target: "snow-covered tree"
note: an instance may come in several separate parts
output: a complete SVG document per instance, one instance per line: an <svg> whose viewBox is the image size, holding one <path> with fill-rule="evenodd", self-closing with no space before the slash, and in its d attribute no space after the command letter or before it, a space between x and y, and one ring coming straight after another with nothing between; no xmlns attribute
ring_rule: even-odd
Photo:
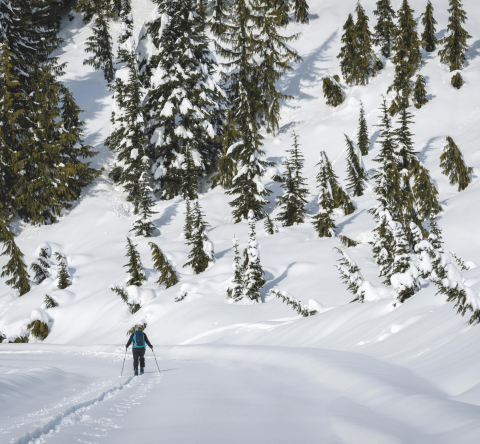
<svg viewBox="0 0 480 444"><path fill-rule="evenodd" d="M249 231L249 237L248 244L246 249L248 260L244 273L244 295L251 300L258 302L260 301L260 290L262 289L266 282L264 278L264 273L260 261L259 245L256 239L256 233L255 228L256 218L253 210L250 210L248 215Z"/></svg>
<svg viewBox="0 0 480 444"><path fill-rule="evenodd" d="M210 263L214 261L214 253L213 246L206 233L206 229L209 225L203 220L203 216L199 202L196 200L191 210L192 212L192 228L191 239L187 240L187 244L191 246L191 250L188 257L188 260L184 267L191 266L196 275L206 270Z"/></svg>
<svg viewBox="0 0 480 444"><path fill-rule="evenodd" d="M31 268L35 274L35 275L33 280L38 284L44 281L49 275L48 269L50 268L49 256L46 248L41 248L38 259L31 264Z"/></svg>
<svg viewBox="0 0 480 444"><path fill-rule="evenodd" d="M373 242L371 242L373 254L375 260L379 268L379 277L383 277L384 279L383 283L388 286L392 285L390 279L393 271L394 253L394 239L391 228L391 223L392 219L389 211L382 208L377 214L378 221L373 233Z"/></svg>
<svg viewBox="0 0 480 444"><path fill-rule="evenodd" d="M296 22L302 23L304 24L309 23L309 13L308 15L309 6L306 0L293 0L293 7L295 19Z"/></svg>
<svg viewBox="0 0 480 444"><path fill-rule="evenodd" d="M361 103L359 119L358 133L358 137L357 142L359 148L362 156L367 156L369 153L370 143L368 133L368 128L363 103Z"/></svg>
<svg viewBox="0 0 480 444"><path fill-rule="evenodd" d="M149 242L149 245L152 251L152 258L155 270L161 274L156 282L159 285L163 285L167 289L172 286L178 284L178 277L176 272L173 267L168 260L164 255L159 246L152 242Z"/></svg>
<svg viewBox="0 0 480 444"><path fill-rule="evenodd" d="M48 309L57 307L59 305L57 301L47 294L46 294L44 299L45 309Z"/></svg>
<svg viewBox="0 0 480 444"><path fill-rule="evenodd" d="M424 221L430 220L438 215L442 210L442 208L438 201L438 191L433 181L430 176L429 172L421 163L420 165L414 179L412 190L415 200L415 204L416 210L419 220Z"/></svg>
<svg viewBox="0 0 480 444"><path fill-rule="evenodd" d="M182 197L186 200L194 200L198 198L197 189L198 191L198 179L201 174L200 168L196 166L192 154L191 149L187 148L185 151L184 160L182 167L183 168L182 175L181 190L180 190Z"/></svg>
<svg viewBox="0 0 480 444"><path fill-rule="evenodd" d="M367 178L367 173L363 164L362 155L359 148L355 146L352 140L346 135L345 135L347 147L347 180L348 178L347 190L351 191L354 197L362 196L365 187L364 182Z"/></svg>
<svg viewBox="0 0 480 444"><path fill-rule="evenodd" d="M463 79L459 71L453 76L452 77L451 82L452 86L456 89L460 89L463 85Z"/></svg>
<svg viewBox="0 0 480 444"><path fill-rule="evenodd" d="M266 214L264 222L264 230L266 235L274 235L278 230L276 226L270 218L268 214Z"/></svg>
<svg viewBox="0 0 480 444"><path fill-rule="evenodd" d="M188 241L191 240L194 227L193 226L193 216L191 204L190 199L187 197L185 200L185 222L183 231L185 239Z"/></svg>
<svg viewBox="0 0 480 444"><path fill-rule="evenodd" d="M467 14L462 8L463 6L460 0L449 0L449 22L447 28L448 33L439 43L445 46L438 52L441 62L449 64L450 71L461 70L464 66L466 58L465 54L469 47L467 40L471 37L467 31L461 26L467 21Z"/></svg>
<svg viewBox="0 0 480 444"><path fill-rule="evenodd" d="M127 237L127 243L126 247L127 251L126 257L128 258L128 263L123 267L127 267L127 271L131 278L127 281L127 286L134 285L141 286L146 279L145 272L141 260L140 255L136 249L137 245L134 245L131 241L129 237Z"/></svg>
<svg viewBox="0 0 480 444"><path fill-rule="evenodd" d="M374 28L375 32L373 36L373 43L381 47L382 55L388 58L391 54L391 48L394 40L395 28L394 20L396 16L395 12L392 7L390 0L378 0L376 4L377 7L373 14L377 17L377 23Z"/></svg>
<svg viewBox="0 0 480 444"><path fill-rule="evenodd" d="M233 266L234 274L233 279L231 284L227 290L227 294L229 298L232 298L236 303L243 298L245 290L243 275L243 270L241 264L241 260L238 248L238 239L234 236L233 240L234 248L234 253Z"/></svg>
<svg viewBox="0 0 480 444"><path fill-rule="evenodd" d="M64 255L57 252L55 254L57 261L58 273L57 271L58 277L58 286L57 284L58 289L64 289L72 284L70 275L68 271L67 260Z"/></svg>
<svg viewBox="0 0 480 444"><path fill-rule="evenodd" d="M427 94L426 89L425 91L426 82L425 78L421 75L417 75L417 78L414 87L413 94L413 98L414 104L417 109L419 109L428 102L428 99L426 98Z"/></svg>
<svg viewBox="0 0 480 444"><path fill-rule="evenodd" d="M432 52L436 49L438 41L435 35L437 22L433 16L434 9L432 4L430 0L428 0L425 12L421 15L422 23L424 27L424 31L421 36L422 46L424 50L428 52Z"/></svg>
<svg viewBox="0 0 480 444"><path fill-rule="evenodd" d="M338 269L342 279L342 282L346 284L348 290L356 297L350 302L355 302L364 303L364 292L360 288L364 280L361 274L360 270L355 262L342 250L338 248L334 249L343 256L338 260L339 264L334 267Z"/></svg>
<svg viewBox="0 0 480 444"><path fill-rule="evenodd" d="M340 79L338 75L332 76L325 76L323 79L323 88L324 96L327 100L326 104L331 106L336 107L343 103L345 99L345 95L340 84Z"/></svg>
<svg viewBox="0 0 480 444"><path fill-rule="evenodd" d="M277 220L281 221L284 226L290 226L296 224L303 223L306 212L305 206L308 202L306 198L310 192L306 186L306 180L302 175L302 171L304 164L304 158L299 148L298 134L292 133L293 141L293 145L291 149L287 150L289 157L284 163L285 170L281 187L284 189L284 195L277 197L277 204L282 210L278 215Z"/></svg>
<svg viewBox="0 0 480 444"><path fill-rule="evenodd" d="M462 191L470 184L472 180L470 176L474 170L465 164L465 160L461 151L457 146L451 137L447 136L446 140L447 144L444 148L440 158L441 162L440 164L443 173L450 178L450 185L458 184L458 191Z"/></svg>

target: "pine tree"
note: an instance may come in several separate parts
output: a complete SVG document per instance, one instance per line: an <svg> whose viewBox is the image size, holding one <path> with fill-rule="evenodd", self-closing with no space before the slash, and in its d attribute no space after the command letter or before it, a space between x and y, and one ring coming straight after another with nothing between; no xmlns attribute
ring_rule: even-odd
<svg viewBox="0 0 480 444"><path fill-rule="evenodd" d="M391 283L390 279L393 271L394 253L394 239L390 224L392 220L390 212L386 209L381 209L377 214L378 221L373 233L373 242L371 242L374 259L380 269L379 276L384 278L383 284L391 287Z"/></svg>
<svg viewBox="0 0 480 444"><path fill-rule="evenodd" d="M267 213L264 222L264 226L265 234L268 235L274 235L278 230L274 223L273 223L268 214Z"/></svg>
<svg viewBox="0 0 480 444"><path fill-rule="evenodd" d="M438 192L434 183L431 178L428 170L421 164L420 165L418 171L414 179L414 184L412 188L413 194L415 198L415 204L416 210L419 220L424 221L430 220L441 212L442 208L438 201Z"/></svg>
<svg viewBox="0 0 480 444"><path fill-rule="evenodd" d="M432 52L436 49L438 41L435 35L436 30L435 26L437 22L433 16L434 9L432 4L430 0L428 0L425 13L421 15L422 19L422 23L424 27L424 31L421 36L422 44L423 49L428 52Z"/></svg>
<svg viewBox="0 0 480 444"><path fill-rule="evenodd" d="M288 44L299 38L298 33L287 37L279 32L286 16L288 16L288 3L276 0L259 0L253 6L252 13L257 16L258 34L256 38L257 68L256 77L258 81L258 89L261 94L260 115L268 133L274 133L279 129L280 107L280 102L293 97L283 94L275 85L285 72L293 70L292 63L297 63L302 60L298 53ZM295 9L297 21L308 22L308 6L304 0L296 0Z"/></svg>
<svg viewBox="0 0 480 444"><path fill-rule="evenodd" d="M364 182L367 178L367 173L364 167L360 150L356 147L354 145L351 139L346 135L345 135L347 147L347 177L348 181L347 190L350 190L355 197L362 196L365 187Z"/></svg>
<svg viewBox="0 0 480 444"><path fill-rule="evenodd" d="M67 260L65 256L57 252L55 255L58 262L58 289L64 289L72 284L70 275L68 271Z"/></svg>
<svg viewBox="0 0 480 444"><path fill-rule="evenodd" d="M183 175L181 187L181 193L182 197L186 200L194 200L198 198L197 190L198 188L198 179L200 175L200 168L197 167L194 162L191 151L190 149L186 149L184 158L183 167Z"/></svg>
<svg viewBox="0 0 480 444"><path fill-rule="evenodd" d="M377 8L374 12L374 15L377 16L377 25L374 27L375 33L373 37L373 41L375 45L381 46L382 56L389 58L391 54L391 48L393 43L395 32L395 28L394 20L396 16L395 12L392 7L390 0L378 0L376 4Z"/></svg>
<svg viewBox="0 0 480 444"><path fill-rule="evenodd" d="M355 54L356 50L355 37L355 23L352 14L349 14L348 18L343 27L344 33L342 36L341 41L343 44L340 53L337 58L341 59L340 66L343 77L348 85L352 85L356 83L357 75L357 68L355 64Z"/></svg>
<svg viewBox="0 0 480 444"><path fill-rule="evenodd" d="M463 6L460 0L449 0L450 9L448 9L449 15L449 23L447 27L448 34L444 38L440 40L440 44L445 46L438 52L441 62L449 64L450 71L461 70L464 66L466 58L465 53L469 47L466 42L471 37L468 33L462 26L466 21L467 17L466 13L462 8Z"/></svg>
<svg viewBox="0 0 480 444"><path fill-rule="evenodd" d="M366 118L363 103L361 103L358 132L358 141L357 143L360 150L362 156L367 156L369 153L370 143L368 134L368 130Z"/></svg>
<svg viewBox="0 0 480 444"><path fill-rule="evenodd" d="M443 253L442 242L443 244L442 237L442 233L437 223L437 218L433 217L428 220L429 229L429 233L428 238L431 244L434 248L442 253Z"/></svg>
<svg viewBox="0 0 480 444"><path fill-rule="evenodd" d="M324 96L327 100L326 104L331 106L336 107L343 103L345 99L345 95L339 82L340 80L339 76L336 75L332 77L330 76L325 76L323 79L323 88Z"/></svg>
<svg viewBox="0 0 480 444"><path fill-rule="evenodd" d="M305 206L308 202L306 198L310 192L306 186L306 180L302 175L302 171L304 163L304 158L299 149L299 145L298 136L292 131L293 143L293 147L286 152L291 156L283 162L285 167L284 178L281 186L284 191L284 195L277 197L277 203L282 209L277 218L285 226L290 226L304 222L306 211Z"/></svg>
<svg viewBox="0 0 480 444"><path fill-rule="evenodd" d="M206 270L209 265L209 263L214 261L214 254L213 247L207 236L206 231L208 224L203 220L203 216L199 202L196 200L192 209L192 226L193 228L190 240L187 240L187 244L192 247L188 257L189 261L183 267L191 266L195 274L199 274Z"/></svg>
<svg viewBox="0 0 480 444"><path fill-rule="evenodd" d="M57 307L59 305L57 301L47 294L46 294L44 299L45 309L48 309Z"/></svg>
<svg viewBox="0 0 480 444"><path fill-rule="evenodd" d="M113 60L112 38L109 32L108 17L106 17L107 11L102 8L99 9L96 15L93 26L93 35L88 38L84 51L95 54L88 59L84 60L83 64L91 66L96 70L103 70L105 80L109 83L113 81L115 77L115 70Z"/></svg>
<svg viewBox="0 0 480 444"><path fill-rule="evenodd" d="M137 244L135 246L127 236L127 247L126 245L127 252L126 256L128 259L128 263L124 267L128 267L127 271L131 278L127 281L127 286L134 285L141 286L146 279L145 272L141 260L140 255L136 249Z"/></svg>
<svg viewBox="0 0 480 444"><path fill-rule="evenodd" d="M295 18L295 21L298 23L308 24L309 22L309 13L308 15L309 6L306 0L294 0L294 4L293 6ZM283 22L282 25L284 24Z"/></svg>
<svg viewBox="0 0 480 444"><path fill-rule="evenodd" d="M336 228L332 215L333 211L335 208L335 200L332 188L330 184L331 178L331 166L325 152L321 150L319 163L317 164L320 168L317 178L317 183L320 190L318 199L319 213L314 217L312 222L319 237L331 237L335 235L334 229Z"/></svg>
<svg viewBox="0 0 480 444"><path fill-rule="evenodd" d="M164 255L159 247L153 242L149 242L149 245L152 251L152 258L154 265L154 267L160 275L159 279L155 282L159 285L164 285L166 289L177 284L178 282L178 277L176 272L168 260Z"/></svg>
<svg viewBox="0 0 480 444"><path fill-rule="evenodd" d="M258 243L256 239L256 235L255 228L256 218L253 210L250 210L248 215L249 231L249 238L247 248L248 262L244 274L244 288L245 296L252 300L259 302L260 300L260 290L262 289L266 282L264 278L264 273L260 261L260 256Z"/></svg>
<svg viewBox="0 0 480 444"><path fill-rule="evenodd" d="M395 53L392 60L395 65L395 77L392 85L388 88L387 92L395 91L396 97L390 109L390 112L393 116L402 107L408 106L408 97L410 96L413 86L411 80L421 63L422 59L420 49L420 42L416 28L417 26L413 16L414 11L409 6L408 0L402 0L401 6L398 12L398 27L395 32L395 36L393 50Z"/></svg>
<svg viewBox="0 0 480 444"><path fill-rule="evenodd" d="M427 93L425 89L426 83L426 82L425 78L421 75L417 75L417 79L415 83L413 94L414 95L413 99L415 107L419 109L429 101L426 97Z"/></svg>
<svg viewBox="0 0 480 444"><path fill-rule="evenodd" d="M6 282L7 285L19 291L19 295L22 296L31 290L29 279L30 277L28 273L23 254L16 244L14 238L15 237L9 227L3 211L1 211L0 224L0 240L4 245L4 250L0 256L9 256L10 258L6 265L2 266L2 271L0 277L11 277Z"/></svg>
<svg viewBox="0 0 480 444"><path fill-rule="evenodd" d="M335 250L339 252L343 256L338 260L339 264L334 266L339 270L343 283L347 284L347 289L356 297L350 302L356 302L363 303L365 295L363 291L360 291L360 288L364 281L359 268L355 262L343 251L340 249L335 247Z"/></svg>
<svg viewBox="0 0 480 444"><path fill-rule="evenodd" d="M453 77L452 75L451 83L454 88L459 89L463 86L463 79L460 73L458 71Z"/></svg>
<svg viewBox="0 0 480 444"><path fill-rule="evenodd" d="M45 280L49 275L48 268L50 268L50 264L48 260L49 257L46 249L42 248L40 252L39 257L36 261L32 263L31 268L35 274L34 280L38 285Z"/></svg>
<svg viewBox="0 0 480 444"><path fill-rule="evenodd" d="M242 299L244 295L245 287L244 289L243 272L242 267L240 263L241 261L238 248L238 239L234 236L233 240L234 248L234 258L233 263L234 275L233 279L232 284L227 290L227 294L229 298L232 298L236 302Z"/></svg>
<svg viewBox="0 0 480 444"><path fill-rule="evenodd" d="M192 239L192 233L194 228L193 225L193 219L194 219L191 206L190 199L189 200L188 197L185 200L186 209L185 216L185 222L183 231L185 239L188 241Z"/></svg>
<svg viewBox="0 0 480 444"><path fill-rule="evenodd" d="M458 191L463 191L472 181L470 175L473 171L472 167L467 167L462 153L451 137L447 136L446 140L447 144L444 148L440 158L441 161L440 166L442 169L443 174L449 177L450 185L458 184Z"/></svg>

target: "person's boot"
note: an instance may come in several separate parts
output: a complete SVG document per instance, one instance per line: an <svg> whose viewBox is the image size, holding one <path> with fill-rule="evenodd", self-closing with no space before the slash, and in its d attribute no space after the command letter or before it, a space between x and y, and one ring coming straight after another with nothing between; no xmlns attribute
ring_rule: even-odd
<svg viewBox="0 0 480 444"><path fill-rule="evenodd" d="M134 375L137 376L138 376L138 369L134 369Z"/></svg>
<svg viewBox="0 0 480 444"><path fill-rule="evenodd" d="M144 367L140 367L140 375L144 374Z"/></svg>

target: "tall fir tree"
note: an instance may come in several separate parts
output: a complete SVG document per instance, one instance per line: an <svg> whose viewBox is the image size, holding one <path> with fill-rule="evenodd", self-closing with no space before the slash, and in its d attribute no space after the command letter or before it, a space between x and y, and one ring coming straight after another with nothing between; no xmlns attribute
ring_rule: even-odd
<svg viewBox="0 0 480 444"><path fill-rule="evenodd" d="M214 255L213 246L206 233L206 229L209 225L203 220L203 216L200 205L197 199L194 203L192 210L192 230L191 237L186 243L191 246L191 250L187 259L189 259L183 267L191 266L195 274L199 274L206 270L210 263L214 261Z"/></svg>
<svg viewBox="0 0 480 444"><path fill-rule="evenodd" d="M256 237L256 233L255 229L256 219L254 212L251 209L248 214L249 233L249 238L247 247L248 263L244 272L244 293L246 297L253 301L260 302L260 290L262 289L266 282L264 278L264 273L260 261L260 257L259 246Z"/></svg>
<svg viewBox="0 0 480 444"><path fill-rule="evenodd" d="M426 98L427 94L425 87L426 85L426 79L421 75L417 75L417 77L414 88L413 94L413 98L414 104L417 109L419 109L428 102L428 99Z"/></svg>
<svg viewBox="0 0 480 444"><path fill-rule="evenodd" d="M391 283L390 279L393 271L394 253L394 236L393 236L390 224L392 220L390 212L386 209L382 207L377 214L378 221L376 226L373 231L373 241L371 242L374 259L380 269L379 277L384 278L383 284L391 287Z"/></svg>
<svg viewBox="0 0 480 444"><path fill-rule="evenodd" d="M377 18L377 23L374 28L375 32L373 38L373 43L381 47L382 55L388 59L391 55L391 50L394 39L395 31L396 27L394 21L396 14L392 7L390 0L378 0L376 4L376 10L374 10L374 14Z"/></svg>
<svg viewBox="0 0 480 444"><path fill-rule="evenodd" d="M363 164L361 152L354 144L352 140L345 134L347 149L347 177L348 181L347 190L351 191L354 197L362 196L365 188L364 182L367 178L367 173Z"/></svg>
<svg viewBox="0 0 480 444"><path fill-rule="evenodd" d="M232 298L236 303L243 298L245 289L244 286L243 276L243 272L241 264L241 260L238 248L239 245L238 240L234 235L233 241L234 247L234 253L233 266L234 274L233 279L231 284L227 290L227 294L229 298Z"/></svg>
<svg viewBox="0 0 480 444"><path fill-rule="evenodd" d="M428 0L425 12L421 15L422 23L424 27L424 31L421 36L422 46L424 50L428 52L432 52L436 49L438 41L435 35L437 22L433 16L434 9L432 4L430 0Z"/></svg>
<svg viewBox="0 0 480 444"><path fill-rule="evenodd" d="M358 135L357 143L363 157L369 155L370 142L368 134L368 128L365 113L364 106L362 102L361 104L359 120Z"/></svg>
<svg viewBox="0 0 480 444"><path fill-rule="evenodd" d="M447 136L446 140L447 144L444 148L440 158L440 166L442 169L442 173L449 177L450 181L450 185L458 184L458 191L462 191L470 184L472 180L470 176L473 172L472 168L466 165L463 154L451 137Z"/></svg>
<svg viewBox="0 0 480 444"><path fill-rule="evenodd" d="M137 245L134 245L131 241L129 237L127 237L127 247L126 245L127 252L126 256L128 259L128 263L124 267L128 267L127 271L131 278L127 282L127 286L133 285L137 286L141 286L146 280L145 272L141 260L140 255L136 249Z"/></svg>
<svg viewBox="0 0 480 444"><path fill-rule="evenodd" d="M340 53L337 58L341 59L340 65L342 74L345 81L349 86L355 84L357 76L357 68L355 64L355 54L356 50L355 37L355 23L352 14L349 15L343 27L344 33L342 36L341 41L343 44Z"/></svg>
<svg viewBox="0 0 480 444"><path fill-rule="evenodd" d="M198 181L200 174L200 168L196 165L192 156L191 150L187 148L185 151L184 161L182 166L183 168L183 174L181 186L181 194L184 199L193 200L197 199L198 197L197 191L198 187Z"/></svg>
<svg viewBox="0 0 480 444"><path fill-rule="evenodd" d="M310 192L306 186L306 180L302 175L302 171L304 164L304 158L299 148L300 146L297 135L293 131L292 135L293 139L293 147L287 151L289 158L285 160L284 164L285 168L283 181L281 186L284 191L284 195L277 197L277 204L281 207L281 211L276 219L281 221L284 226L290 226L304 222L306 211L305 206L308 202L306 198Z"/></svg>
<svg viewBox="0 0 480 444"><path fill-rule="evenodd" d="M185 198L185 222L183 230L184 238L188 241L192 239L193 225L193 215L191 203L189 197Z"/></svg>
<svg viewBox="0 0 480 444"><path fill-rule="evenodd" d="M72 284L71 277L68 271L68 266L66 257L64 255L57 252L56 257L58 264L58 289L64 289Z"/></svg>
<svg viewBox="0 0 480 444"><path fill-rule="evenodd" d="M408 99L413 89L412 78L422 62L422 58L420 50L420 42L417 31L417 25L413 15L414 11L411 8L407 0L402 0L400 8L397 13L398 19L398 26L395 32L395 36L393 48L394 54L392 61L395 65L395 76L392 85L388 88L387 92L395 91L396 96L390 108L391 115L396 114L401 108L409 105Z"/></svg>
<svg viewBox="0 0 480 444"><path fill-rule="evenodd" d="M294 0L293 11L294 9L295 20L297 23L301 23L305 24L309 23L309 13L308 15L309 6L306 0Z"/></svg>
<svg viewBox="0 0 480 444"><path fill-rule="evenodd" d="M49 256L46 249L42 248L39 255L38 259L32 263L31 268L35 274L34 281L38 284L42 283L49 275L48 269L50 268Z"/></svg>
<svg viewBox="0 0 480 444"><path fill-rule="evenodd" d="M165 290L178 283L178 277L176 272L168 260L164 255L161 249L154 242L148 242L152 252L152 258L155 270L161 274L156 282L159 285L165 286Z"/></svg>
<svg viewBox="0 0 480 444"><path fill-rule="evenodd" d="M431 179L429 171L421 164L420 164L412 189L415 200L416 211L420 221L426 221L431 220L437 216L442 210L442 208L438 201L438 191L432 179Z"/></svg>
<svg viewBox="0 0 480 444"><path fill-rule="evenodd" d="M447 28L448 33L439 43L445 46L438 52L441 62L449 64L450 71L461 70L464 66L466 58L465 54L469 47L467 40L471 37L467 31L461 26L467 21L467 15L460 0L449 0L449 22Z"/></svg>
<svg viewBox="0 0 480 444"><path fill-rule="evenodd" d="M325 76L323 79L323 88L324 96L327 100L326 104L331 106L336 107L343 103L345 99L345 95L340 84L340 79L338 75L332 76Z"/></svg>

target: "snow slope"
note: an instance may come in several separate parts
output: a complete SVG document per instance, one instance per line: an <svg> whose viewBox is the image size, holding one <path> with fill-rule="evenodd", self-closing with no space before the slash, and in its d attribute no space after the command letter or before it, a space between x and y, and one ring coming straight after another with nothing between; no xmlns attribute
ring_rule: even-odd
<svg viewBox="0 0 480 444"><path fill-rule="evenodd" d="M121 189L112 185L106 173L84 192L81 199L52 226L33 227L19 223L15 227L17 242L30 264L45 244L66 255L74 285L57 291L55 279L48 279L21 298L0 281L0 331L9 337L21 334L47 293L61 304L48 312L54 321L49 337L41 344L0 344L0 403L8 402L10 419L1 414L0 431L12 442L69 442L86 433L95 442L128 442L140 420L152 443L156 436L166 436L166 442L260 442L393 443L477 443L480 430L480 327L471 326L427 283L416 296L396 308L388 296L361 305L348 303L351 298L333 266L339 256L331 249L341 246L338 239L317 239L310 223L282 229L274 236L264 236L262 221L256 225L267 282L262 294L273 288L287 291L306 304L312 299L330 309L310 318L297 317L290 307L270 295L260 305L232 304L226 298L226 286L232 276L233 236L239 237L241 250L247 241L247 223L232 224L227 196L218 187L199 196L216 252L216 263L198 277L182 267L189 252L182 236L184 206L181 198L158 202L154 222L160 234L152 239L134 238L148 273L141 297L147 302L133 317L117 295L108 289L111 284L125 285L125 243L134 219ZM361 100L366 110L372 145L370 155L363 159L368 170L374 168L381 96L394 78L391 62L369 85L347 88L347 100L338 108L327 107L322 93L322 74L340 74L338 59L342 26L355 5L355 0L310 0L310 25L291 25L287 31L303 33L294 44L304 60L279 82L284 92L295 97L282 107L281 130L276 137L265 135L266 158L280 164L291 141L290 132L293 128L300 136L310 191L309 216L316 213L315 167L320 149L327 152L342 183L346 177L344 134L355 136ZM479 209L480 185L478 178L480 156L478 152L480 81L480 8L475 0L463 0L468 16L467 29L472 36L463 77L466 83L459 92L450 85L451 72L438 59L437 53L425 54L421 72L427 80L428 104L420 110L413 109L416 150L437 184L443 209L439 222L444 234L445 249L480 265ZM87 142L100 151L93 164L108 169L114 158L102 144L110 129L111 96L101 73L83 65L85 42L92 30L78 19L64 21L62 36L66 39L59 58L69 63L64 80L85 112ZM126 331L139 322L148 322L147 332L168 370L160 379L151 373L142 381L130 380L130 362L123 379L118 379ZM337 217L337 232L363 243L349 252L368 281L380 285L368 242L374 222L367 210L375 204L371 183L363 197L354 199L357 209L352 215ZM441 173L438 160L447 134L462 148L467 164L474 168L474 182L460 194ZM180 283L167 290L158 289L148 242L154 240L167 254L180 273ZM446 34L448 0L434 1L438 38ZM149 0L133 0L136 33L153 9ZM480 267L465 272L466 284L479 291ZM425 0L410 0L417 19L425 6ZM277 196L282 191L272 179L275 167L265 181ZM373 26L374 0L362 1ZM181 302L173 301L185 289L189 296ZM131 406L138 405L144 419L139 419ZM121 421L110 409L124 409ZM273 194L268 211L275 217ZM152 360L146 363L150 372L155 368ZM41 428L39 436L28 435Z"/></svg>

